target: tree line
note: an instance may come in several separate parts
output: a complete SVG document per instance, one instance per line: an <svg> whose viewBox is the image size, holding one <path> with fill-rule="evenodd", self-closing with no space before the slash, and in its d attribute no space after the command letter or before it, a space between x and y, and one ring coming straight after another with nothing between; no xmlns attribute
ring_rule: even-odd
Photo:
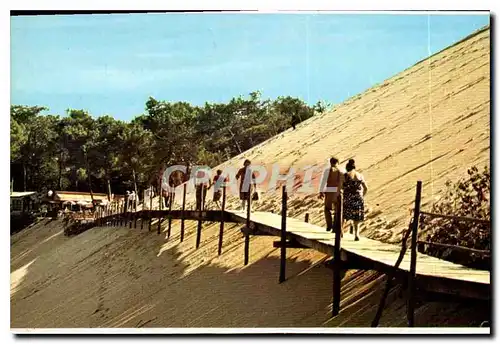
<svg viewBox="0 0 500 344"><path fill-rule="evenodd" d="M288 96L262 100L260 92L251 92L248 97L236 97L225 103L206 103L202 106L194 106L189 103L160 101L150 97L145 103L145 112L128 122L119 120L107 115L95 118L85 110L68 109L65 116L41 114L48 108L40 106L11 105L11 145L10 160L11 180L14 190L34 191L63 190L122 194L127 190L140 190L151 185L159 189L160 171L173 164L202 165L215 166L315 115L327 111L330 105L321 101L312 106L297 98Z"/></svg>

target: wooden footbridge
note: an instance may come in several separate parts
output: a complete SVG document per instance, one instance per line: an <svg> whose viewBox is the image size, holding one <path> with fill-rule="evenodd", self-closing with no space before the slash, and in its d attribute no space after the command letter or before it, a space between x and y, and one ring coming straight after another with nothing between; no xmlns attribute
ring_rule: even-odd
<svg viewBox="0 0 500 344"><path fill-rule="evenodd" d="M286 280L286 248L310 248L333 257L333 295L332 312L334 316L340 312L341 283L342 269L372 269L386 273L388 277L385 290L380 301L378 312L371 326L377 326L384 307L385 300L395 278L407 287L408 302L407 306L408 326L414 326L414 312L417 295L422 293L437 296L439 300L462 298L481 300L491 300L490 271L477 270L417 252L417 234L419 218L424 215L441 216L420 211L421 181L417 185L417 192L413 220L403 239L401 247L362 237L360 241L355 241L353 235L346 233L341 234L341 219L336 218L335 233L328 232L322 227L309 223L307 214L305 221L287 217L287 193L283 186L281 215L267 212L251 212L249 200L246 212L225 209L226 190L223 188L222 210L185 210L185 191L181 210L172 210L171 202L168 210L145 210L134 212L98 213L96 220L99 225L108 225L137 227L137 220L141 219L141 228L148 222L148 229L152 231L152 219L158 219L157 230L159 234L162 222L168 221L167 237L170 238L172 219L180 219L180 241L184 241L184 220L198 220L196 243L199 248L203 221L220 222L218 255L222 253L224 229L224 222L243 223L242 231L245 235L244 260L245 265L249 263L250 235L267 235L280 237L279 241L274 241L274 246L281 248L281 259L279 280L280 284ZM336 213L342 213L342 202L340 202ZM468 218L461 218L466 221L486 221ZM406 245L410 240L410 249L407 253Z"/></svg>

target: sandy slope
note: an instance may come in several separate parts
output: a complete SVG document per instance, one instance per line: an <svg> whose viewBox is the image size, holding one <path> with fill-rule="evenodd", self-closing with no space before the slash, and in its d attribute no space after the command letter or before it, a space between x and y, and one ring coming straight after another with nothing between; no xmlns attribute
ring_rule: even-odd
<svg viewBox="0 0 500 344"><path fill-rule="evenodd" d="M342 312L337 318L330 319L332 273L324 264L325 256L312 250L289 249L287 272L289 277L286 283L278 284L279 250L272 248L272 237L252 237L250 249L250 265L243 267L243 240L237 225L226 225L223 256L217 257L218 224L205 224L200 249L194 250L196 222L187 222L187 234L183 243L179 243L179 223L174 220L172 236L167 242L164 227L162 234L125 228L95 228L75 237L67 238L62 233L62 222L40 223L11 237L11 327L210 327L369 326L375 311L384 277L376 272L349 271L343 279L342 294ZM322 164L332 153L344 160L355 157L371 188L367 201L371 214L363 234L387 240L397 238L397 233L406 223L413 198L416 179L423 179L425 203L430 202L448 178L455 179L471 164L489 164L489 29L411 68L337 107L331 113L316 117L256 147L244 155L254 161L277 162L286 165ZM476 326L488 318L489 310L476 302L470 304L434 303L420 305L416 317L417 326ZM301 218L306 211L310 213L312 222L323 224L321 203L313 196L293 195L289 203L290 215ZM398 287L393 291L381 322L384 326L406 326L405 300L399 296ZM278 211L281 199L269 193L259 205L263 209ZM243 155L232 160L227 164L240 165ZM228 206L233 208L236 203L233 199Z"/></svg>
<svg viewBox="0 0 500 344"><path fill-rule="evenodd" d="M439 194L448 179L454 180L466 174L467 168L475 164L482 168L490 162L490 49L489 28L478 34L431 57L336 107L332 112L311 118L298 126L296 130L289 130L230 160L221 166L241 166L244 158L250 158L252 163L270 165L277 162L284 171L291 166L299 168L309 165L320 167L333 155L345 163L350 157L356 160L358 169L363 173L368 183L369 190L366 201L367 207L380 215L367 222L363 234L388 241L400 239L396 235L409 223L409 210L413 205L417 180L423 180L423 206L428 208ZM323 225L321 202L313 195L296 194L290 197L294 215L310 211L314 222ZM278 211L280 206L279 193L270 191L264 197L262 209Z"/></svg>
<svg viewBox="0 0 500 344"><path fill-rule="evenodd" d="M343 281L342 314L334 319L329 318L331 301L332 273L324 264L325 256L314 251L294 249L289 251L286 283L278 284L279 249L272 249L272 237L255 237L251 239L251 264L243 267L243 241L237 225L229 225L226 230L223 256L217 258L217 244L218 224L204 226L201 248L194 250L196 222L189 222L184 243L179 243L179 222L173 223L173 234L167 242L164 231L160 236L153 232L118 228L95 228L75 237L54 236L62 226L39 227L39 231L46 230L47 236L38 236L38 240L57 240L48 245L36 245L21 259L16 259L23 250L13 246L12 280L16 285L11 291L11 327L241 327L368 326L375 312L383 276L375 272L349 271ZM428 303L418 309L417 323L427 326L450 325L476 325L485 318L484 310L470 305ZM405 299L400 297L396 287L381 323L382 326L406 326Z"/></svg>

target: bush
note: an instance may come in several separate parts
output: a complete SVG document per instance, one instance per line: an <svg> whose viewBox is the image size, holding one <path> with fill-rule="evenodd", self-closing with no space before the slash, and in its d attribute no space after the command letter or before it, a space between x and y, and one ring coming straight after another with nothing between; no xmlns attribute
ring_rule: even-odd
<svg viewBox="0 0 500 344"><path fill-rule="evenodd" d="M456 184L447 181L445 195L433 205L431 212L441 214L476 218L490 220L490 172L487 166L481 173L475 166L468 169L468 177L460 179ZM491 232L490 224L479 223L439 218L432 218L422 215L420 223L420 240L459 246L481 250L491 250ZM469 266L480 268L489 269L490 265L490 258L478 254L420 244L419 251L434 256Z"/></svg>

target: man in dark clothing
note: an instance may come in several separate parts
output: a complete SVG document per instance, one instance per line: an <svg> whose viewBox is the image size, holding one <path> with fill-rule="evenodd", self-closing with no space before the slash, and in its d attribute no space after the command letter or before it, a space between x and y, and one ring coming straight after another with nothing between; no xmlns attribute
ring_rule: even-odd
<svg viewBox="0 0 500 344"><path fill-rule="evenodd" d="M198 172L197 170L197 178L196 176L195 181L196 195L195 193L196 201L196 210L203 210L205 206L205 201L208 187L208 183L204 181L203 181L202 177L203 179L205 173L203 170L199 170Z"/></svg>
<svg viewBox="0 0 500 344"><path fill-rule="evenodd" d="M218 189L216 185L216 187L214 190L213 199L213 201L219 209L221 208L220 201L222 195L222 191L221 189L224 185L224 183L228 181L228 180L227 176L224 181L222 183ZM216 175L214 176L213 181L209 186L208 189L217 184L218 180L223 177L222 176L222 169L221 171L220 169L216 171Z"/></svg>
<svg viewBox="0 0 500 344"><path fill-rule="evenodd" d="M246 181L247 174L247 170L251 163L247 158L244 162L244 166L238 171L236 175L236 179L240 179L240 200L242 201L241 208L244 212L246 208L246 203L250 197L252 189L252 184L255 189L257 184L255 182L256 176L254 172L251 172L251 177L250 181ZM245 191L245 185L249 188Z"/></svg>
<svg viewBox="0 0 500 344"><path fill-rule="evenodd" d="M333 230L332 210L335 211L337 203L339 199L340 194L342 190L344 175L338 168L338 159L332 157L330 160L330 168L326 170L323 179L322 188L324 187L326 181L326 187L331 188L337 188L337 191L327 191L322 189L320 193L320 198L324 199L324 211L325 219L327 227L327 231Z"/></svg>

